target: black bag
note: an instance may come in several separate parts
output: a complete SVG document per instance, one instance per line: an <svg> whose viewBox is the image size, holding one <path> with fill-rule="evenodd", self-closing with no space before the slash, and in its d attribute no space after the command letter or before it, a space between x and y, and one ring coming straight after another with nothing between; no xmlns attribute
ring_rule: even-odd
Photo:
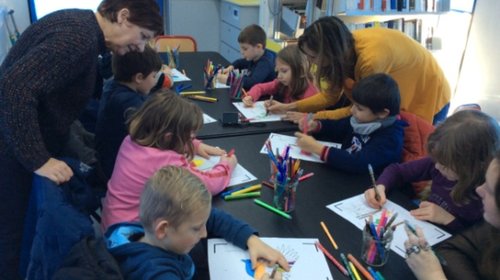
<svg viewBox="0 0 500 280"><path fill-rule="evenodd" d="M103 239L95 239L91 237L86 237L73 246L73 247L61 266L54 275L53 280L99 280L103 279L110 280L123 280L119 266L107 249Z"/></svg>

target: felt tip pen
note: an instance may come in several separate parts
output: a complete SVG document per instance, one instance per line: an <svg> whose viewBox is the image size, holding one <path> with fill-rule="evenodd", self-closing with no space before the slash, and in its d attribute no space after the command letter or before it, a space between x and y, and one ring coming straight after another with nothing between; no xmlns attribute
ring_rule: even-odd
<svg viewBox="0 0 500 280"><path fill-rule="evenodd" d="M352 254L348 254L347 257L352 264L359 270L367 280L374 280L374 278L372 276L365 268Z"/></svg>
<svg viewBox="0 0 500 280"><path fill-rule="evenodd" d="M272 104L272 100L273 102L274 95L271 95L268 102L268 106L271 106ZM269 113L269 111L266 107L266 117Z"/></svg>
<svg viewBox="0 0 500 280"><path fill-rule="evenodd" d="M340 270L344 275L349 277L349 273L345 267L341 264L323 247L320 242L316 242L315 244L318 249L323 252L324 255Z"/></svg>
<svg viewBox="0 0 500 280"><path fill-rule="evenodd" d="M237 195L247 193L254 191L260 190L262 186L260 185L262 184L255 184L257 185L250 186L250 187L239 190L232 193L229 195Z"/></svg>
<svg viewBox="0 0 500 280"><path fill-rule="evenodd" d="M260 206L283 217L288 219L292 219L291 215L272 206L258 199L254 199L254 202Z"/></svg>
<svg viewBox="0 0 500 280"><path fill-rule="evenodd" d="M361 280L361 279L358 272L356 268L353 264L353 263L349 261L350 262L348 262L352 272L354 275L356 280Z"/></svg>
<svg viewBox="0 0 500 280"><path fill-rule="evenodd" d="M274 185L270 182L266 181L262 181L261 184L271 189L274 189Z"/></svg>
<svg viewBox="0 0 500 280"><path fill-rule="evenodd" d="M329 239L335 249L338 250L338 247L329 230L326 225L322 220L320 223L320 224L323 230Z"/></svg>
<svg viewBox="0 0 500 280"><path fill-rule="evenodd" d="M260 191L258 192L251 192L239 194L231 194L224 197L224 200L233 200L247 198L253 198L262 196Z"/></svg>
<svg viewBox="0 0 500 280"><path fill-rule="evenodd" d="M193 95L206 94L206 91L204 90L194 90L192 91L184 91L180 92L181 97L182 96Z"/></svg>
<svg viewBox="0 0 500 280"><path fill-rule="evenodd" d="M410 230L410 232L416 236L417 236L417 233L415 227L412 226L408 220L405 220L404 222L406 227Z"/></svg>
<svg viewBox="0 0 500 280"><path fill-rule="evenodd" d="M309 173L302 176L298 179L299 181L300 182L301 182L312 177L313 175L314 177L314 173L312 172Z"/></svg>
<svg viewBox="0 0 500 280"><path fill-rule="evenodd" d="M381 198L379 193L376 187L376 182L373 169L371 165L372 164L368 164L368 168L372 183L375 194L375 200L379 202Z"/></svg>

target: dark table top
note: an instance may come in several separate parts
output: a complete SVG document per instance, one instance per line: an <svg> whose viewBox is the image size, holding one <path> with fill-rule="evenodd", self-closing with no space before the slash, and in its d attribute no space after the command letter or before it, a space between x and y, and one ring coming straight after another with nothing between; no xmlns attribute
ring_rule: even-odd
<svg viewBox="0 0 500 280"><path fill-rule="evenodd" d="M233 127L223 127L220 121L224 112L239 112L233 105L228 89L215 89L207 91L206 96L218 98L218 102L212 103L194 100L191 101L195 103L208 115L218 120L217 122L206 124L203 127L197 134L197 138L204 139L245 135L262 133L292 131L297 129L296 125L289 122L273 122L261 123L257 125L252 124ZM184 69L188 77L193 81L178 83L181 84L189 84L193 86L188 90L204 90L203 68L209 58L215 65L220 64L224 66L229 65L229 62L222 57L218 52L182 52L179 57L180 63L179 69Z"/></svg>
<svg viewBox="0 0 500 280"><path fill-rule="evenodd" d="M247 222L259 231L260 236L267 237L310 238L317 238L334 256L340 260L340 253L350 253L361 261L360 257L362 232L352 224L327 208L329 204L360 194L371 184L369 175L352 175L335 170L323 164L303 161L301 165L305 170L304 174L314 172L314 176L302 182L298 185L296 208L292 214L292 220L288 220L257 205L250 199L231 201L225 201L219 197L214 197L214 206L222 209ZM259 152L269 134L256 134L234 137L228 137L203 141L208 144L221 147L228 150L234 147L239 163L257 177L259 181L268 179L270 172L270 164L267 156ZM392 251L386 266L379 269L386 279L415 279L403 258ZM389 193L389 199L406 208L412 208L411 200L400 192ZM334 250L320 225L320 221L324 221L328 226L334 238L339 246L339 250ZM272 204L273 191L263 186L261 200ZM335 266L328 261L334 279L346 279Z"/></svg>

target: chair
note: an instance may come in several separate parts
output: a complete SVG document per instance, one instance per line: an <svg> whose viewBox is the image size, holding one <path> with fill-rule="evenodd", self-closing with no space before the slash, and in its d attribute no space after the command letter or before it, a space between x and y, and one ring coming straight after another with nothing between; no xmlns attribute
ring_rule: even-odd
<svg viewBox="0 0 500 280"><path fill-rule="evenodd" d="M197 44L194 38L190 36L180 35L161 35L156 37L154 41L154 45L158 53L159 52L167 52L177 47L179 52L197 52Z"/></svg>

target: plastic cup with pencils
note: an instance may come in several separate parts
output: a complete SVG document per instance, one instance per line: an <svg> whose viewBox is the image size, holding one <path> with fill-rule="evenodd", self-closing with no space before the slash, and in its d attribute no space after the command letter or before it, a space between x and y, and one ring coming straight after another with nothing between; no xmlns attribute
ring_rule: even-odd
<svg viewBox="0 0 500 280"><path fill-rule="evenodd" d="M378 267L385 265L388 259L390 252L391 243L393 239L393 233L390 228L385 231L378 232L378 234L376 230L370 230L369 225L367 225L363 231L361 255L362 260L369 266Z"/></svg>
<svg viewBox="0 0 500 280"><path fill-rule="evenodd" d="M299 181L297 180L290 180L288 179L281 183L276 177L274 184L274 193L273 202L276 208L283 211L287 213L294 211L296 203L296 194Z"/></svg>

